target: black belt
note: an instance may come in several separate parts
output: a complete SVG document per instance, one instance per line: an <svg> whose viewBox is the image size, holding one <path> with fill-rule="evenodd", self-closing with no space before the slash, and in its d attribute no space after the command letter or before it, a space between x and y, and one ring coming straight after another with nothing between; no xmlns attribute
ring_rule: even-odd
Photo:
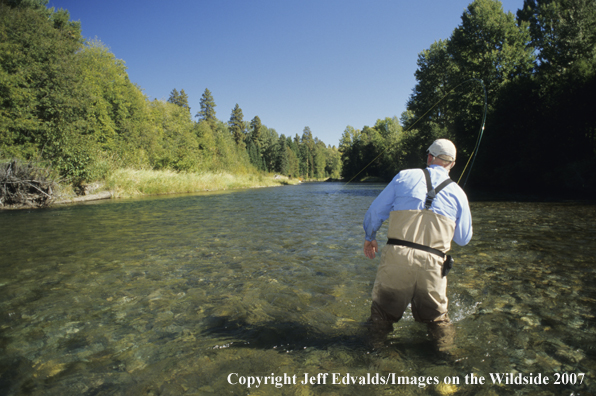
<svg viewBox="0 0 596 396"><path fill-rule="evenodd" d="M444 259L446 254L437 249L432 248L427 246L411 242L398 239L388 238L387 244L403 246L425 251L439 256Z"/></svg>

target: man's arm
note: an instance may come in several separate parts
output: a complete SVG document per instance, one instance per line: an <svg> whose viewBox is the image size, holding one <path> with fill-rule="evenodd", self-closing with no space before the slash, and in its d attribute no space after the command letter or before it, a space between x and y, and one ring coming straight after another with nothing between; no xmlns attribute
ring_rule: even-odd
<svg viewBox="0 0 596 396"><path fill-rule="evenodd" d="M471 239L473 234L472 223L472 219L468 201L466 196L462 193L463 197L460 202L461 207L460 211L456 224L455 233L453 238L454 242L461 246L467 245Z"/></svg>
<svg viewBox="0 0 596 396"><path fill-rule="evenodd" d="M364 254L368 257L372 259L375 257L375 253L378 252L378 245L375 239L377 230L381 227L382 223L388 218L395 199L395 182L399 174L392 181L377 197L373 202L366 213L363 225L365 233Z"/></svg>

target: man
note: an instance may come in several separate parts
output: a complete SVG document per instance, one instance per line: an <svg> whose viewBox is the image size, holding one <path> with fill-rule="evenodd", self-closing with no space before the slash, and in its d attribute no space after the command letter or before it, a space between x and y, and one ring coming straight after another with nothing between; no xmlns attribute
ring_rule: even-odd
<svg viewBox="0 0 596 396"><path fill-rule="evenodd" d="M451 346L455 334L447 313L448 300L446 295L447 279L443 272L443 266L451 263L445 260L445 253L450 250L451 240L462 246L467 244L472 236L471 216L467 196L460 187L449 179L449 172L455 164L456 149L453 143L446 139L438 139L427 149L427 168L403 170L396 175L392 181L376 198L366 213L363 225L365 232L364 254L372 260L378 251L376 233L384 221L389 217L388 242L383 250L372 294L373 299L369 324L378 341L392 331L394 323L400 320L409 303L416 321L427 323L440 351L447 351Z"/></svg>

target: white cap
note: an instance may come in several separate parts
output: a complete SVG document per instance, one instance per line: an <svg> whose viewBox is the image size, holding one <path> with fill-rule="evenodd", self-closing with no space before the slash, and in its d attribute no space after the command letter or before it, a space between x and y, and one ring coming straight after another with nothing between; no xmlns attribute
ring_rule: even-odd
<svg viewBox="0 0 596 396"><path fill-rule="evenodd" d="M456 155L456 148L454 144L450 140L446 139L436 139L432 144L427 150L432 156L437 157L445 161L449 161L450 162L455 161Z"/></svg>

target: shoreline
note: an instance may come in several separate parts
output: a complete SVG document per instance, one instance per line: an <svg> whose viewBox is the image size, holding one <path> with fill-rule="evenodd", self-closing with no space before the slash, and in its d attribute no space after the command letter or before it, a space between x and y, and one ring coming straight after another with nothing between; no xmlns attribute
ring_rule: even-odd
<svg viewBox="0 0 596 396"><path fill-rule="evenodd" d="M40 209L108 199L129 198L157 195L182 194L270 187L301 184L302 180L285 176L272 174L233 174L228 172L180 173L168 170L149 170L119 169L106 177L105 181L96 181L82 186L85 195L77 195L72 185L59 185L54 199L48 206L20 205L0 206L0 210Z"/></svg>

